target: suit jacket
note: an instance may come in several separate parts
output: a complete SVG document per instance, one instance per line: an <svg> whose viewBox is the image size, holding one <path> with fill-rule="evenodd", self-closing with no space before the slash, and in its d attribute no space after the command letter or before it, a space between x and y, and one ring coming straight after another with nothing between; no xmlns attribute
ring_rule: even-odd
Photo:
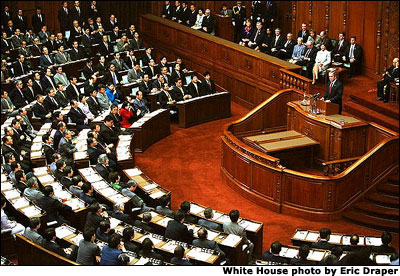
<svg viewBox="0 0 400 276"><path fill-rule="evenodd" d="M54 80L50 75L51 83L50 81L46 76L41 79L41 81L42 89L44 93L47 93L47 89L49 88L53 89L53 84L55 89L57 88Z"/></svg>
<svg viewBox="0 0 400 276"><path fill-rule="evenodd" d="M38 33L45 24L45 16L42 12L41 15L42 20L40 20L39 16L35 13L32 17L32 24L34 33Z"/></svg>
<svg viewBox="0 0 400 276"><path fill-rule="evenodd" d="M70 57L72 61L74 61L79 60L84 58L84 53L78 46L78 50L77 51L73 48L71 48L70 53Z"/></svg>
<svg viewBox="0 0 400 276"><path fill-rule="evenodd" d="M150 79L157 75L159 72L159 68L154 66L155 67L153 67L148 66L145 71L146 71L146 72L149 76ZM154 69L152 71L151 67L152 68Z"/></svg>
<svg viewBox="0 0 400 276"><path fill-rule="evenodd" d="M61 246L60 246L56 243L52 241L50 242L44 239L41 244L44 248L57 254L63 257L67 258L69 257L65 252Z"/></svg>
<svg viewBox="0 0 400 276"><path fill-rule="evenodd" d="M188 83L187 89L188 87L188 93L193 97L197 97L202 95L201 92L201 83L199 82L197 82L197 90L195 86L192 81L189 85Z"/></svg>
<svg viewBox="0 0 400 276"><path fill-rule="evenodd" d="M105 74L104 77L104 82L107 84L114 83L112 76L111 71L108 70ZM121 82L121 78L117 72L118 71L114 71L115 73L118 84Z"/></svg>
<svg viewBox="0 0 400 276"><path fill-rule="evenodd" d="M145 52L142 57L142 60L143 66L148 66L148 65L150 61L150 59L154 59L153 56L150 55L150 58Z"/></svg>
<svg viewBox="0 0 400 276"><path fill-rule="evenodd" d="M30 70L26 63L27 62L23 62L21 66L21 63L18 61L16 61L13 66L14 72L14 77L19 77L19 76L27 74Z"/></svg>
<svg viewBox="0 0 400 276"><path fill-rule="evenodd" d="M225 258L225 253L219 248L217 243L215 242L217 241L213 241L206 239L197 239L193 240L193 245L194 245L201 248L211 249L216 251L220 253L220 258L223 259Z"/></svg>
<svg viewBox="0 0 400 276"><path fill-rule="evenodd" d="M77 29L74 28L76 27L71 27L69 40L69 44L72 45L73 41L78 41L78 42L80 41L80 37L81 37L83 33L82 32L82 28L80 31Z"/></svg>
<svg viewBox="0 0 400 276"><path fill-rule="evenodd" d="M137 50L142 49L144 48L143 44L143 40L140 38L138 38L137 42L135 38L134 38L130 41L131 45L131 49Z"/></svg>
<svg viewBox="0 0 400 276"><path fill-rule="evenodd" d="M99 173L101 177L107 181L109 177L110 170L102 164L100 164L96 162L97 163L95 167L97 172Z"/></svg>
<svg viewBox="0 0 400 276"><path fill-rule="evenodd" d="M40 45L33 44L30 48L30 50L33 56L40 56L42 54L42 50Z"/></svg>
<svg viewBox="0 0 400 276"><path fill-rule="evenodd" d="M28 104L28 103L23 95L22 89L20 92L17 88L15 88L9 93L9 97L12 102L16 108L20 108L23 107Z"/></svg>
<svg viewBox="0 0 400 276"><path fill-rule="evenodd" d="M116 59L113 59L110 63L114 65L116 69L115 71L117 72L125 70L128 70L129 68L125 63L123 60L123 59L120 58L118 62Z"/></svg>
<svg viewBox="0 0 400 276"><path fill-rule="evenodd" d="M87 103L89 107L90 112L95 116L98 116L100 113L100 106L96 97L95 100L91 97L88 97L87 99Z"/></svg>
<svg viewBox="0 0 400 276"><path fill-rule="evenodd" d="M51 111L46 109L46 108L43 104L35 103L32 108L32 110L35 116L41 118L42 123L44 123L45 122L47 118L45 116Z"/></svg>
<svg viewBox="0 0 400 276"><path fill-rule="evenodd" d="M104 23L103 27L104 25L104 30L107 31L111 32L116 27L114 26L119 26L117 22L112 22L109 20L108 20Z"/></svg>
<svg viewBox="0 0 400 276"><path fill-rule="evenodd" d="M127 76L129 84L130 83L134 81L142 78L143 76L143 71L141 70L136 71L135 69L130 69L128 72Z"/></svg>
<svg viewBox="0 0 400 276"><path fill-rule="evenodd" d="M325 36L321 41L321 45L325 45L326 46L326 50L331 51L332 51L332 46L331 39L329 37Z"/></svg>
<svg viewBox="0 0 400 276"><path fill-rule="evenodd" d="M49 39L45 44L45 45L48 49L49 53L53 53L51 52L56 51L58 50L57 46L58 48L58 45L56 41L54 39L53 41Z"/></svg>
<svg viewBox="0 0 400 276"><path fill-rule="evenodd" d="M43 146L43 150L46 158L47 164L51 164L52 162L52 156L55 152L55 150L53 146L52 145L44 144Z"/></svg>
<svg viewBox="0 0 400 276"><path fill-rule="evenodd" d="M58 146L58 151L62 157L66 158L70 160L73 160L73 153L77 151L77 150L74 145L73 145L71 140L67 140L63 137L64 138L61 138L59 143Z"/></svg>
<svg viewBox="0 0 400 276"><path fill-rule="evenodd" d="M25 229L24 236L27 238L31 241L37 244L41 244L43 240L43 238L36 230L32 229L29 227L28 227Z"/></svg>
<svg viewBox="0 0 400 276"><path fill-rule="evenodd" d="M71 107L70 112L69 110L68 116L71 120L71 121L77 125L84 125L85 118L86 120L87 118L85 114L83 114L83 113L79 107L77 107L78 110L75 109Z"/></svg>
<svg viewBox="0 0 400 276"><path fill-rule="evenodd" d="M44 106L48 112L53 112L59 108L60 108L60 105L55 98L53 99L57 102L55 103L51 100L49 96L46 96L43 103Z"/></svg>
<svg viewBox="0 0 400 276"><path fill-rule="evenodd" d="M277 36L273 36L270 47L272 50L272 48L276 48L278 51L282 48L283 48L285 41L285 39L283 35L281 33L277 41L276 40L276 37ZM274 42L276 41L276 43Z"/></svg>
<svg viewBox="0 0 400 276"><path fill-rule="evenodd" d="M89 37L85 34L81 36L81 45L85 48L83 49L89 50L92 46L92 39L90 35L89 36Z"/></svg>
<svg viewBox="0 0 400 276"><path fill-rule="evenodd" d="M103 65L100 63L99 63L95 66L95 70L97 73L98 71L100 76L104 76L107 71L107 63L103 63L105 64Z"/></svg>
<svg viewBox="0 0 400 276"><path fill-rule="evenodd" d="M207 228L207 229L211 229L215 230L220 231L222 232L222 228L220 224L210 221L206 219L199 219L198 222L198 224Z"/></svg>
<svg viewBox="0 0 400 276"><path fill-rule="evenodd" d="M50 33L48 31L44 32L40 31L38 34L38 35L40 42L40 43L45 44L48 40L50 36Z"/></svg>
<svg viewBox="0 0 400 276"><path fill-rule="evenodd" d="M342 101L343 89L343 85L337 78L333 85L330 93L329 93L331 82L329 82L324 97L325 100L329 100L333 103L339 104L339 114L341 113L342 109Z"/></svg>
<svg viewBox="0 0 400 276"><path fill-rule="evenodd" d="M311 60L306 62L309 63L314 64L315 62L316 57L318 50L316 47L312 47L310 52L308 56L310 59ZM306 56L307 52L310 49L306 48L305 48L304 52L304 56Z"/></svg>
<svg viewBox="0 0 400 276"><path fill-rule="evenodd" d="M79 7L80 11L79 13L76 7L72 7L70 10L70 13L71 21L77 20L79 23L80 26L84 20L83 10L82 7Z"/></svg>
<svg viewBox="0 0 400 276"><path fill-rule="evenodd" d="M108 127L104 124L102 124L100 128L100 136L102 141L107 144L112 144L116 145L118 141L118 133Z"/></svg>
<svg viewBox="0 0 400 276"><path fill-rule="evenodd" d="M202 24L202 28L205 27L207 27L207 33L209 33L209 34L213 32L215 27L215 20L211 15L208 17L204 17L203 20Z"/></svg>
<svg viewBox="0 0 400 276"><path fill-rule="evenodd" d="M189 23L185 22L185 24L186 24L190 27L194 26L196 22L198 13L195 9L193 12L191 10L188 16L188 19L186 19L190 22Z"/></svg>
<svg viewBox="0 0 400 276"><path fill-rule="evenodd" d="M23 33L25 33L27 26L27 21L26 16L22 16L21 15L22 19L17 15L16 15L13 21L14 25L15 28L18 29Z"/></svg>
<svg viewBox="0 0 400 276"><path fill-rule="evenodd" d="M144 94L142 95L147 95L151 93L152 86L150 82L150 81L146 83L143 81L139 83L139 91L140 91Z"/></svg>
<svg viewBox="0 0 400 276"><path fill-rule="evenodd" d="M165 4L163 6L162 15L165 15L165 18L171 20L172 18L172 12L173 8L171 4L170 3L167 7Z"/></svg>
<svg viewBox="0 0 400 276"><path fill-rule="evenodd" d="M89 96L92 91L96 89L97 84L93 83L91 85L89 80L86 80L83 85L84 87L84 95L88 97L89 97Z"/></svg>
<svg viewBox="0 0 400 276"><path fill-rule="evenodd" d="M71 84L67 86L65 91L68 99L69 100L75 99L75 100L79 101L79 97L80 93L79 89L76 86L78 93L78 95L74 88L72 84Z"/></svg>
<svg viewBox="0 0 400 276"><path fill-rule="evenodd" d="M258 35L257 34L257 33L258 29L255 29L249 39L251 42L256 43L257 46L261 46L261 45L263 42L266 34L264 30L262 28L260 31ZM257 35L257 38L256 36Z"/></svg>
<svg viewBox="0 0 400 276"><path fill-rule="evenodd" d="M306 30L303 36L303 32L301 29L298 33L297 39L298 38L300 37L303 38L303 43L307 42L309 35L309 30Z"/></svg>
<svg viewBox="0 0 400 276"><path fill-rule="evenodd" d="M11 38L11 42L12 42L14 48L18 48L21 47L21 44L23 40L23 36L22 35L18 36L14 34Z"/></svg>
<svg viewBox="0 0 400 276"><path fill-rule="evenodd" d="M188 230L188 229L185 225L174 220L170 220L172 221L169 221L167 227L165 231L165 237L168 238L188 243L192 243L191 242L193 238L193 230Z"/></svg>
<svg viewBox="0 0 400 276"><path fill-rule="evenodd" d="M361 62L362 56L362 47L358 44L356 43L354 47L353 56L354 54L355 62L357 63ZM348 44L348 45L345 52L346 60L349 60L349 56L351 47L351 44Z"/></svg>
<svg viewBox="0 0 400 276"><path fill-rule="evenodd" d="M165 91L163 89L158 95L158 101L159 101L162 108L166 108L168 105L169 99ZM174 100L175 100L173 91L171 90L168 91L168 92L173 101Z"/></svg>
<svg viewBox="0 0 400 276"><path fill-rule="evenodd" d="M69 85L69 81L66 75L67 74L63 72L62 74L58 74L58 73L54 75L54 81L56 85L61 84L63 84L64 87L67 87Z"/></svg>
<svg viewBox="0 0 400 276"><path fill-rule="evenodd" d="M35 92L32 86L32 90L28 87L27 87L22 90L24 96L26 100L30 103L36 100L36 96Z"/></svg>
<svg viewBox="0 0 400 276"><path fill-rule="evenodd" d="M134 107L136 110L140 110L141 112L139 116L139 117L143 117L145 114L150 112L150 111L142 99L142 101L140 101L137 99L135 99L134 102Z"/></svg>
<svg viewBox="0 0 400 276"><path fill-rule="evenodd" d="M58 20L60 24L60 28L62 32L69 29L70 27L70 12L67 14L63 8L59 8L61 9L58 12Z"/></svg>
<svg viewBox="0 0 400 276"><path fill-rule="evenodd" d="M44 68L45 69L46 69L50 66L55 64L56 63L53 55L47 55L49 56L49 60L48 57L47 59L45 55L41 55L40 58L40 66Z"/></svg>
<svg viewBox="0 0 400 276"><path fill-rule="evenodd" d="M268 250L264 252L262 260L267 261L279 263L284 264L284 263L288 263L288 260L283 257L274 255Z"/></svg>
<svg viewBox="0 0 400 276"><path fill-rule="evenodd" d="M100 155L102 154L106 154L106 152L100 145L96 145L96 147L88 147L88 153L90 161L90 164L97 164L97 160Z"/></svg>
<svg viewBox="0 0 400 276"><path fill-rule="evenodd" d="M55 59L57 64L64 64L71 61L71 59L70 55L66 52L62 53L58 52L55 55Z"/></svg>
<svg viewBox="0 0 400 276"><path fill-rule="evenodd" d="M331 249L336 246L333 244L331 244L326 241L321 241L317 242L313 242L311 245L312 248L323 249L327 250L331 250Z"/></svg>
<svg viewBox="0 0 400 276"><path fill-rule="evenodd" d="M111 53L113 53L113 47L111 43L109 42L107 43L108 47L108 49L105 45L103 41L102 40L99 44L99 52L101 56L107 56Z"/></svg>
<svg viewBox="0 0 400 276"><path fill-rule="evenodd" d="M174 99L175 97L176 101L182 101L184 97L184 96L188 95L188 92L186 87L182 86L182 90L176 86L173 86L172 92L174 95ZM183 95L182 93L183 90Z"/></svg>
<svg viewBox="0 0 400 276"><path fill-rule="evenodd" d="M62 204L58 200L48 196L42 196L38 201L38 205L43 209L46 211L48 217L48 221L58 221L60 218L59 212L62 211L71 211L72 209L70 206Z"/></svg>
<svg viewBox="0 0 400 276"><path fill-rule="evenodd" d="M129 55L127 55L124 60L125 64L127 65L129 69L132 69L134 66L134 64L136 60L135 56L132 57L132 61Z"/></svg>
<svg viewBox="0 0 400 276"><path fill-rule="evenodd" d="M207 80L203 80L201 84L201 94L203 95L207 95L212 94L216 92L214 80L210 80L210 85L205 81Z"/></svg>
<svg viewBox="0 0 400 276"><path fill-rule="evenodd" d="M27 47L24 48L22 47L18 49L18 53L24 55L24 57L28 57L32 56L32 54L29 48Z"/></svg>
<svg viewBox="0 0 400 276"><path fill-rule="evenodd" d="M105 221L109 221L109 219L104 218L96 214L97 213L88 212L86 219L85 228L88 227L92 227L96 229L96 228L100 226L100 222Z"/></svg>
<svg viewBox="0 0 400 276"><path fill-rule="evenodd" d="M93 66L90 67L86 65L82 70L82 72L84 76L87 80L95 73L95 68L94 70Z"/></svg>
<svg viewBox="0 0 400 276"><path fill-rule="evenodd" d="M334 55L339 54L340 56L344 56L345 54L346 49L349 44L347 41L343 40L342 45L339 45L339 42L341 41L338 41L332 53ZM340 48L338 47L341 46Z"/></svg>
<svg viewBox="0 0 400 276"><path fill-rule="evenodd" d="M1 98L1 113L2 115L6 114L10 116L12 116L13 115L9 115L8 109L12 108L13 106L14 110L13 112L15 111L15 107L10 98L8 96L7 99Z"/></svg>

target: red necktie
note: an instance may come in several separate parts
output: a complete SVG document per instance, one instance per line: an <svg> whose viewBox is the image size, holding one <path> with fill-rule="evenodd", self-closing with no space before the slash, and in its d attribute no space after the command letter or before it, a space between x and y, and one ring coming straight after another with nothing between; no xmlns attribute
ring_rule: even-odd
<svg viewBox="0 0 400 276"><path fill-rule="evenodd" d="M333 85L331 82L329 89L329 95L330 95Z"/></svg>

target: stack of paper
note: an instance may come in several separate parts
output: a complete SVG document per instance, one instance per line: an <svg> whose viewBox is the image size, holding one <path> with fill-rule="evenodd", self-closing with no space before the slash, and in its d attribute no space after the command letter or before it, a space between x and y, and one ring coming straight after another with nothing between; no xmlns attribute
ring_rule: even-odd
<svg viewBox="0 0 400 276"><path fill-rule="evenodd" d="M387 265L391 263L390 259L390 255L376 255L376 259L375 259L377 264L383 264L381 265L385 264Z"/></svg>
<svg viewBox="0 0 400 276"><path fill-rule="evenodd" d="M36 159L41 157L43 155L41 151L31 151L31 154L30 155L32 159Z"/></svg>
<svg viewBox="0 0 400 276"><path fill-rule="evenodd" d="M167 227L169 221L174 219L167 217L166 217L161 220L157 222L157 224L162 226L163 227Z"/></svg>
<svg viewBox="0 0 400 276"><path fill-rule="evenodd" d="M31 147L31 151L40 151L42 148L42 143L33 143Z"/></svg>
<svg viewBox="0 0 400 276"><path fill-rule="evenodd" d="M217 219L215 219L216 221L222 224L226 222L231 222L230 218L229 216L224 214L224 215L221 216Z"/></svg>
<svg viewBox="0 0 400 276"><path fill-rule="evenodd" d="M103 180L103 179L100 175L96 173L97 174L93 174L86 176L85 176L88 181L92 183L95 182Z"/></svg>
<svg viewBox="0 0 400 276"><path fill-rule="evenodd" d="M131 199L128 197L123 196L125 195L120 194L116 194L114 195L109 197L110 200L115 203L123 204L129 201Z"/></svg>
<svg viewBox="0 0 400 276"><path fill-rule="evenodd" d="M110 218L110 228L113 229L117 227L121 222L121 221L115 218L111 217Z"/></svg>
<svg viewBox="0 0 400 276"><path fill-rule="evenodd" d="M318 262L322 260L325 257L326 251L323 251L311 250L307 258L309 260L314 261L318 261Z"/></svg>
<svg viewBox="0 0 400 276"><path fill-rule="evenodd" d="M301 230L297 230L294 236L294 239L303 240L305 239L308 233L308 232L306 229L305 231Z"/></svg>
<svg viewBox="0 0 400 276"><path fill-rule="evenodd" d="M158 185L154 183L144 186L142 186L142 189L146 191L152 190L153 189L157 187L158 187Z"/></svg>
<svg viewBox="0 0 400 276"><path fill-rule="evenodd" d="M73 238L70 239L70 241L71 241L77 245L79 245L79 242L83 239L84 239L83 235L81 234L79 234Z"/></svg>
<svg viewBox="0 0 400 276"><path fill-rule="evenodd" d="M247 220L242 219L240 223L238 223L248 231L252 231L253 232L257 231L257 230L260 226L262 224L257 223Z"/></svg>
<svg viewBox="0 0 400 276"><path fill-rule="evenodd" d="M149 259L144 257L142 257L133 265L144 265L148 263L149 261Z"/></svg>
<svg viewBox="0 0 400 276"><path fill-rule="evenodd" d="M103 196L108 197L109 197L118 193L117 191L110 187L106 188L101 190L99 190L99 194L100 192Z"/></svg>
<svg viewBox="0 0 400 276"><path fill-rule="evenodd" d="M41 176L46 175L48 174L48 170L47 167L38 167L40 168L35 168L33 169L35 176Z"/></svg>
<svg viewBox="0 0 400 276"><path fill-rule="evenodd" d="M142 174L141 170L137 168L132 168L134 169L129 169L125 170L125 173L130 177L136 176Z"/></svg>
<svg viewBox="0 0 400 276"><path fill-rule="evenodd" d="M91 184L94 189L98 190L110 187L109 184L108 184L104 181L103 180L101 181L95 182Z"/></svg>
<svg viewBox="0 0 400 276"><path fill-rule="evenodd" d="M366 237L366 245L375 246L380 246L382 245L382 241L381 238L373 237Z"/></svg>
<svg viewBox="0 0 400 276"><path fill-rule="evenodd" d="M292 248L287 248L287 250L284 255L283 257L290 258L290 259L293 258L298 255L298 251L299 253L298 249Z"/></svg>
<svg viewBox="0 0 400 276"><path fill-rule="evenodd" d="M230 247L234 247L240 242L242 238L239 236L233 234L229 234L221 243L223 245L229 246Z"/></svg>
<svg viewBox="0 0 400 276"><path fill-rule="evenodd" d="M157 199L163 196L165 193L161 191L160 191L150 194L150 197L154 199Z"/></svg>
<svg viewBox="0 0 400 276"><path fill-rule="evenodd" d="M307 241L316 242L319 236L319 233L311 232L309 232L306 237L305 240Z"/></svg>
<svg viewBox="0 0 400 276"><path fill-rule="evenodd" d="M8 199L19 198L20 196L20 192L18 190L14 189L15 190L11 190L4 192L4 196Z"/></svg>
<svg viewBox="0 0 400 276"><path fill-rule="evenodd" d="M16 199L11 202L14 208L17 209L25 207L29 205L29 201L26 199L22 197L23 198L20 198Z"/></svg>
<svg viewBox="0 0 400 276"><path fill-rule="evenodd" d="M86 151L77 151L79 152L75 152L74 155L74 160L80 160L84 159L88 157L88 155Z"/></svg>
<svg viewBox="0 0 400 276"><path fill-rule="evenodd" d="M209 240L213 240L218 236L221 234L219 232L215 232L210 230L208 230L208 235L207 239Z"/></svg>
<svg viewBox="0 0 400 276"><path fill-rule="evenodd" d="M161 247L161 249L163 249L171 253L173 253L175 249L177 246L174 242L170 241L168 242Z"/></svg>
<svg viewBox="0 0 400 276"><path fill-rule="evenodd" d="M58 239L62 239L74 233L74 231L70 229L71 228L63 225L59 227L58 227L55 229L56 235Z"/></svg>
<svg viewBox="0 0 400 276"><path fill-rule="evenodd" d="M2 182L1 185L1 191L9 190L13 188L13 184L9 182Z"/></svg>
<svg viewBox="0 0 400 276"><path fill-rule="evenodd" d="M54 182L54 178L50 175L49 174L47 175L43 175L45 176L38 177L38 179L42 184L51 183L49 182Z"/></svg>
<svg viewBox="0 0 400 276"><path fill-rule="evenodd" d="M194 248L188 252L187 255L187 256L192 258L198 260L205 262L212 256L212 254L203 252L198 248Z"/></svg>
<svg viewBox="0 0 400 276"><path fill-rule="evenodd" d="M72 208L72 210L77 210L85 207L85 206L84 202L78 199L78 198L74 198L72 199L67 201L64 203Z"/></svg>
<svg viewBox="0 0 400 276"><path fill-rule="evenodd" d="M330 236L329 243L332 243L341 244L341 241L342 235L331 234Z"/></svg>
<svg viewBox="0 0 400 276"><path fill-rule="evenodd" d="M190 209L190 213L194 214L198 214L204 211L206 209L196 204L192 203L191 202Z"/></svg>
<svg viewBox="0 0 400 276"><path fill-rule="evenodd" d="M38 215L41 213L41 210L37 208L34 206L30 206L28 207L20 210L26 215L26 216L30 218Z"/></svg>

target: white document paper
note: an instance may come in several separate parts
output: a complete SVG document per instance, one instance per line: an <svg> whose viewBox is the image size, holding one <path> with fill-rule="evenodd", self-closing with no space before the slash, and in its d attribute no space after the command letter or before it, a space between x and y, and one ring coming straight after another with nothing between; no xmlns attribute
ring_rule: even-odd
<svg viewBox="0 0 400 276"><path fill-rule="evenodd" d="M376 263L379 264L387 264L387 265L391 263L390 258L390 256L388 255L376 255Z"/></svg>
<svg viewBox="0 0 400 276"><path fill-rule="evenodd" d="M238 242L241 241L242 238L239 236L233 234L229 234L221 243L223 245L231 247L235 247Z"/></svg>
<svg viewBox="0 0 400 276"><path fill-rule="evenodd" d="M4 195L7 199L18 198L20 197L20 192L18 190L14 189L15 190L12 190L4 192Z"/></svg>
<svg viewBox="0 0 400 276"><path fill-rule="evenodd" d="M2 182L1 185L1 191L3 191L13 189L13 184L10 182Z"/></svg>
<svg viewBox="0 0 400 276"><path fill-rule="evenodd" d="M125 170L126 174L130 177L136 176L142 174L141 170L137 168L132 168L134 169L129 169Z"/></svg>
<svg viewBox="0 0 400 276"><path fill-rule="evenodd" d="M200 214L199 213L204 211L206 209L196 204L191 203L190 206L190 213L196 214Z"/></svg>
<svg viewBox="0 0 400 276"><path fill-rule="evenodd" d="M144 265L149 262L149 259L144 257L142 257L133 265Z"/></svg>
<svg viewBox="0 0 400 276"><path fill-rule="evenodd" d="M115 218L111 217L110 218L110 228L113 229L117 227L121 222L121 221Z"/></svg>
<svg viewBox="0 0 400 276"><path fill-rule="evenodd" d="M11 202L14 208L18 209L21 208L25 207L29 205L29 201L26 199L22 197L21 198L14 200Z"/></svg>
<svg viewBox="0 0 400 276"><path fill-rule="evenodd" d="M35 168L33 169L35 177L36 176L40 176L47 175L48 173L48 168L46 167L38 167L40 168Z"/></svg>
<svg viewBox="0 0 400 276"><path fill-rule="evenodd" d="M101 180L103 181L100 181L92 183L92 187L97 190L104 189L110 187L109 184L108 185L105 181Z"/></svg>
<svg viewBox="0 0 400 276"><path fill-rule="evenodd" d="M381 238L373 237L366 237L366 245L376 246L380 246L382 245L382 241Z"/></svg>
<svg viewBox="0 0 400 276"><path fill-rule="evenodd" d="M194 259L199 260L204 262L208 260L212 255L212 254L204 252L201 252L201 250L197 248L193 248L193 249L189 251L186 255Z"/></svg>
<svg viewBox="0 0 400 276"><path fill-rule="evenodd" d="M259 228L261 224L257 223L247 220L242 220L240 225L244 227L247 231L255 232Z"/></svg>
<svg viewBox="0 0 400 276"><path fill-rule="evenodd" d="M174 242L170 241L168 242L161 247L161 249L165 250L171 253L173 253L175 249L177 246Z"/></svg>
<svg viewBox="0 0 400 276"><path fill-rule="evenodd" d="M33 143L31 147L31 151L40 151L42 147L42 143Z"/></svg>
<svg viewBox="0 0 400 276"><path fill-rule="evenodd" d="M86 151L78 151L80 152L75 152L74 155L74 159L76 160L80 160L84 159L88 157L88 155Z"/></svg>
<svg viewBox="0 0 400 276"><path fill-rule="evenodd" d="M77 210L82 208L85 207L84 202L80 201L78 198L74 198L72 199L67 201L64 203L72 208L72 210Z"/></svg>
<svg viewBox="0 0 400 276"><path fill-rule="evenodd" d="M43 155L41 151L31 151L31 158L36 159L34 158L39 158Z"/></svg>
<svg viewBox="0 0 400 276"><path fill-rule="evenodd" d="M307 258L308 260L317 261L321 261L324 257L326 253L325 251L320 251L312 250L309 254Z"/></svg>
<svg viewBox="0 0 400 276"><path fill-rule="evenodd" d="M79 242L83 239L84 239L83 235L81 233L79 234L75 237L70 239L70 241L74 242L76 245L79 245Z"/></svg>
<svg viewBox="0 0 400 276"><path fill-rule="evenodd" d="M341 241L342 235L338 235L332 234L330 236L329 243L332 243L341 244Z"/></svg>
<svg viewBox="0 0 400 276"><path fill-rule="evenodd" d="M342 243L344 245L350 245L350 238L352 237L348 236L343 236Z"/></svg>
<svg viewBox="0 0 400 276"><path fill-rule="evenodd" d="M30 218L40 214L41 212L42 211L34 206L30 206L21 210L26 216Z"/></svg>
<svg viewBox="0 0 400 276"><path fill-rule="evenodd" d="M159 192L153 193L149 196L154 199L156 199L162 197L165 193L161 191L157 191Z"/></svg>
<svg viewBox="0 0 400 276"><path fill-rule="evenodd" d="M308 233L308 231L307 230L303 231L304 230L300 230L296 231L296 232L294 236L294 239L303 240L305 239Z"/></svg>
<svg viewBox="0 0 400 276"><path fill-rule="evenodd" d="M299 250L297 249L292 248L288 248L288 250L286 252L284 257L291 258L293 258L298 255Z"/></svg>
<svg viewBox="0 0 400 276"><path fill-rule="evenodd" d="M213 240L218 236L221 234L219 232L215 232L210 230L208 230L208 238L206 239L211 240Z"/></svg>
<svg viewBox="0 0 400 276"><path fill-rule="evenodd" d="M151 236L152 235L146 235L142 237L138 240L138 241L142 243L144 239L148 238L153 242L154 246L161 242L163 240L160 240Z"/></svg>
<svg viewBox="0 0 400 276"><path fill-rule="evenodd" d="M103 179L100 175L96 173L97 174L94 174L87 176L86 177L87 180L92 183L95 182L103 180Z"/></svg>
<svg viewBox="0 0 400 276"><path fill-rule="evenodd" d="M38 177L38 180L43 184L51 182L54 182L54 178L50 175L48 175L50 174Z"/></svg>
<svg viewBox="0 0 400 276"><path fill-rule="evenodd" d="M231 222L230 217L227 215L223 215L221 216L217 219L214 219L217 221L222 224L226 222Z"/></svg>
<svg viewBox="0 0 400 276"><path fill-rule="evenodd" d="M142 189L146 191L152 190L153 189L157 187L158 187L158 185L154 183L144 186L142 186Z"/></svg>
<svg viewBox="0 0 400 276"><path fill-rule="evenodd" d="M57 238L62 239L74 233L69 227L63 226L59 226L61 227L57 227L55 230Z"/></svg>
<svg viewBox="0 0 400 276"><path fill-rule="evenodd" d="M101 190L99 190L99 194L100 192L103 196L108 197L109 197L118 193L117 191L110 187L106 188Z"/></svg>
<svg viewBox="0 0 400 276"><path fill-rule="evenodd" d="M157 224L162 226L163 227L167 227L169 221L174 219L167 217L165 217L165 218L157 222Z"/></svg>
<svg viewBox="0 0 400 276"><path fill-rule="evenodd" d="M123 196L125 195L120 194L116 194L114 195L109 197L109 199L115 203L123 204L130 200L130 198L128 197Z"/></svg>
<svg viewBox="0 0 400 276"><path fill-rule="evenodd" d="M306 241L309 241L316 242L319 236L319 233L309 232L306 237Z"/></svg>

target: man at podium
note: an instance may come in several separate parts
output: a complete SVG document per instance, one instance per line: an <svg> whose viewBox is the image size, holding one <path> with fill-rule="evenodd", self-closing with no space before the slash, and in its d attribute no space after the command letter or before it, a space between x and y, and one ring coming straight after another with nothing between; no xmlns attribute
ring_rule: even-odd
<svg viewBox="0 0 400 276"><path fill-rule="evenodd" d="M337 79L337 75L335 71L331 71L333 72L329 72L329 82L325 94L321 99L328 103L334 103L339 104L339 114L341 114L342 110L342 104L343 84Z"/></svg>

